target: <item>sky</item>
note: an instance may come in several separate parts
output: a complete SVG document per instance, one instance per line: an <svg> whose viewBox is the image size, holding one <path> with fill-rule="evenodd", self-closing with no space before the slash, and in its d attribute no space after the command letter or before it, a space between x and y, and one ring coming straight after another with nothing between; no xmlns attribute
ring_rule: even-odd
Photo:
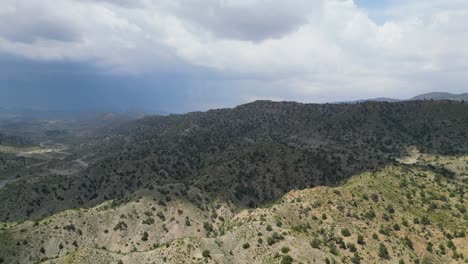
<svg viewBox="0 0 468 264"><path fill-rule="evenodd" d="M267 0L1 0L0 5L0 107L21 107L63 109L97 109L136 110L176 113L234 106L260 99L321 103L380 97L409 98L418 94L435 91L460 93L468 91L468 0L291 0L287 1Z"/></svg>

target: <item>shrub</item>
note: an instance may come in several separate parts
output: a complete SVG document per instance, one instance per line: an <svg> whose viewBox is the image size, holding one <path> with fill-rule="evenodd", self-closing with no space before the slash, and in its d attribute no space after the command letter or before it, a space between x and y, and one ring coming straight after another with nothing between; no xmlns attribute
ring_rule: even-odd
<svg viewBox="0 0 468 264"><path fill-rule="evenodd" d="M422 218L421 216L421 224L426 225L430 225L430 221L428 217L427 216L423 216Z"/></svg>
<svg viewBox="0 0 468 264"><path fill-rule="evenodd" d="M121 221L119 222L118 222L114 228L114 231L121 230L126 230L127 228L127 224L125 222Z"/></svg>
<svg viewBox="0 0 468 264"><path fill-rule="evenodd" d="M155 221L154 218L149 217L145 219L145 221L144 219L142 223L148 225L154 224Z"/></svg>
<svg viewBox="0 0 468 264"><path fill-rule="evenodd" d="M284 256L283 256L281 260L281 264L289 264L293 263L293 258L291 256L287 255L286 255Z"/></svg>
<svg viewBox="0 0 468 264"><path fill-rule="evenodd" d="M268 231L272 231L273 230L271 225L269 223L266 227L267 232Z"/></svg>
<svg viewBox="0 0 468 264"><path fill-rule="evenodd" d="M275 232L271 236L267 238L267 243L268 245L272 245L280 241L280 240L284 240L284 237L281 235Z"/></svg>
<svg viewBox="0 0 468 264"><path fill-rule="evenodd" d="M287 247L282 247L281 250L282 253L286 254L291 250Z"/></svg>
<svg viewBox="0 0 468 264"><path fill-rule="evenodd" d="M426 247L426 249L427 251L432 253L433 251L433 244L432 243L428 243Z"/></svg>
<svg viewBox="0 0 468 264"><path fill-rule="evenodd" d="M364 245L365 244L364 237L360 234L359 234L357 239L357 243L360 245Z"/></svg>
<svg viewBox="0 0 468 264"><path fill-rule="evenodd" d="M407 246L411 249L413 249L413 245L412 241L407 237L409 236L405 236L403 240L404 244Z"/></svg>
<svg viewBox="0 0 468 264"><path fill-rule="evenodd" d="M330 249L330 253L336 256L338 256L339 252L338 254L338 250L334 244L331 244L329 245Z"/></svg>
<svg viewBox="0 0 468 264"><path fill-rule="evenodd" d="M312 249L313 248L319 249L320 247L321 242L318 238L314 238L311 242Z"/></svg>
<svg viewBox="0 0 468 264"><path fill-rule="evenodd" d="M356 244L350 243L347 244L348 249L352 252L356 252L357 250L356 246L354 245Z"/></svg>
<svg viewBox="0 0 468 264"><path fill-rule="evenodd" d="M250 244L249 243L245 243L241 246L245 249L246 249L250 248Z"/></svg>
<svg viewBox="0 0 468 264"><path fill-rule="evenodd" d="M360 255L356 252L354 252L354 254L352 258L351 257L351 262L354 264L359 264L361 263L361 259Z"/></svg>
<svg viewBox="0 0 468 264"><path fill-rule="evenodd" d="M370 220L373 220L376 216L376 214L374 210L372 209L370 210L366 212L365 211L364 217Z"/></svg>
<svg viewBox="0 0 468 264"><path fill-rule="evenodd" d="M402 224L406 227L410 226L409 225L407 219L403 219L402 222Z"/></svg>
<svg viewBox="0 0 468 264"><path fill-rule="evenodd" d="M158 217L163 221L165 221L165 217L163 213L164 212L159 211L157 214Z"/></svg>
<svg viewBox="0 0 468 264"><path fill-rule="evenodd" d="M204 258L210 258L210 251L208 250L203 250L202 255Z"/></svg>
<svg viewBox="0 0 468 264"><path fill-rule="evenodd" d="M143 241L147 241L148 239L148 233L145 231L142 235L141 240Z"/></svg>
<svg viewBox="0 0 468 264"><path fill-rule="evenodd" d="M390 257L387 249L384 244L381 243L379 246L379 249L378 256L383 259L390 259Z"/></svg>
<svg viewBox="0 0 468 264"><path fill-rule="evenodd" d="M341 233L344 237L348 237L352 234L351 233L347 228L343 228L342 230L341 228Z"/></svg>

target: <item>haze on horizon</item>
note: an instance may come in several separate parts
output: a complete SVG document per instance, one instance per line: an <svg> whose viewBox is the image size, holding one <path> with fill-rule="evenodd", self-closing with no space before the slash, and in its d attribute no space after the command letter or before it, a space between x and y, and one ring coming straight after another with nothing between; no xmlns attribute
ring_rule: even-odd
<svg viewBox="0 0 468 264"><path fill-rule="evenodd" d="M0 107L33 107L82 110L93 109L135 109L168 112L182 112L232 106L259 99L282 100L308 102L335 102L377 97L409 98L418 94L435 91L458 93L468 92L468 2L463 0L396 0L392 1L348 0L293 0L285 2L269 0L205 0L201 1L179 0L148 1L144 0L4 0L0 5Z"/></svg>

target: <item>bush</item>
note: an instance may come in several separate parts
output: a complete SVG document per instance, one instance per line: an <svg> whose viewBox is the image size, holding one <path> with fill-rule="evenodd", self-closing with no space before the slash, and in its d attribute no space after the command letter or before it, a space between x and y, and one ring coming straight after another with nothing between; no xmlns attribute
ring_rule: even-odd
<svg viewBox="0 0 468 264"><path fill-rule="evenodd" d="M357 240L357 244L362 245L364 245L365 244L364 237L360 234L359 233Z"/></svg>
<svg viewBox="0 0 468 264"><path fill-rule="evenodd" d="M405 236L403 240L404 243L408 248L413 249L413 245L412 241L407 237L409 236Z"/></svg>
<svg viewBox="0 0 468 264"><path fill-rule="evenodd" d="M284 256L283 256L281 260L281 264L289 264L293 263L293 258L291 256L287 255L286 255Z"/></svg>
<svg viewBox="0 0 468 264"><path fill-rule="evenodd" d="M282 247L281 250L282 253L286 254L291 250L287 247Z"/></svg>
<svg viewBox="0 0 468 264"><path fill-rule="evenodd" d="M330 249L330 253L336 256L338 256L339 253L338 250L334 244L331 244L329 245Z"/></svg>
<svg viewBox="0 0 468 264"><path fill-rule="evenodd" d="M271 235L273 236L268 237L267 240L268 245L272 245L280 241L280 240L284 240L284 237L281 235L275 232Z"/></svg>
<svg viewBox="0 0 468 264"><path fill-rule="evenodd" d="M143 241L147 241L148 239L148 233L145 231L142 235L141 240Z"/></svg>
<svg viewBox="0 0 468 264"><path fill-rule="evenodd" d="M348 243L347 246L351 253L352 252L356 252L357 250L357 249L355 245L356 244L350 243Z"/></svg>
<svg viewBox="0 0 468 264"><path fill-rule="evenodd" d="M427 216L423 216L422 218L421 216L421 224L426 225L430 225L430 221L428 217Z"/></svg>
<svg viewBox="0 0 468 264"><path fill-rule="evenodd" d="M354 252L354 254L352 258L351 257L351 262L354 264L359 264L361 263L361 259L360 255L356 252Z"/></svg>
<svg viewBox="0 0 468 264"><path fill-rule="evenodd" d="M203 250L202 255L204 258L210 258L210 251L208 250Z"/></svg>
<svg viewBox="0 0 468 264"><path fill-rule="evenodd" d="M311 242L311 244L312 248L319 249L320 247L321 242L318 238L314 238Z"/></svg>
<svg viewBox="0 0 468 264"><path fill-rule="evenodd" d="M433 251L433 244L432 243L428 243L426 247L426 249L427 251L432 253Z"/></svg>
<svg viewBox="0 0 468 264"><path fill-rule="evenodd" d="M352 234L351 233L347 228L343 228L342 230L341 228L341 233L344 237L348 237Z"/></svg>
<svg viewBox="0 0 468 264"><path fill-rule="evenodd" d="M379 246L379 249L378 256L383 259L388 259L386 260L390 259L390 257L387 249L384 244L381 243Z"/></svg>
<svg viewBox="0 0 468 264"><path fill-rule="evenodd" d="M246 249L250 248L250 244L249 243L245 243L241 246L245 249Z"/></svg>
<svg viewBox="0 0 468 264"><path fill-rule="evenodd" d="M374 210L372 209L370 210L366 212L365 211L364 217L370 220L373 220L376 216L376 214Z"/></svg>
<svg viewBox="0 0 468 264"><path fill-rule="evenodd" d="M141 223L148 225L154 224L155 221L154 218L148 217Z"/></svg>
<svg viewBox="0 0 468 264"><path fill-rule="evenodd" d="M268 231L272 231L273 230L271 225L269 223L266 227L267 232Z"/></svg>

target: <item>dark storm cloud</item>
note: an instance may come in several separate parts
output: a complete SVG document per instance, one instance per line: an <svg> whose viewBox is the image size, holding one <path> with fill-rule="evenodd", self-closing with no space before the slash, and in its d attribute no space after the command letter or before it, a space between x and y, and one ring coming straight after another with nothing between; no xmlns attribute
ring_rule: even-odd
<svg viewBox="0 0 468 264"><path fill-rule="evenodd" d="M161 114L186 112L196 109L208 109L211 105L203 106L205 100L212 102L220 98L215 96L220 91L213 87L207 87L205 81L211 73L201 72L189 74L181 72L159 73L138 76L105 74L93 63L59 62L45 62L30 60L14 56L0 55L0 107L21 107L57 110L87 110L110 111L135 110ZM230 102L229 98L225 95L224 102ZM210 89L208 98L205 89Z"/></svg>

